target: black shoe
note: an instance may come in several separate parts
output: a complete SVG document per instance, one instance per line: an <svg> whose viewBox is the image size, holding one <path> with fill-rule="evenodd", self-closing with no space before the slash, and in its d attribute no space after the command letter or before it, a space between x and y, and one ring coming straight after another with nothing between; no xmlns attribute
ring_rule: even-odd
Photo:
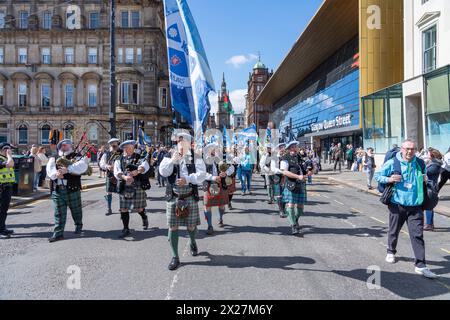
<svg viewBox="0 0 450 320"><path fill-rule="evenodd" d="M83 233L82 227L77 227L75 231L75 234L78 235L82 235Z"/></svg>
<svg viewBox="0 0 450 320"><path fill-rule="evenodd" d="M111 209L108 209L107 213L104 215L109 216L113 214L113 213Z"/></svg>
<svg viewBox="0 0 450 320"><path fill-rule="evenodd" d="M214 234L214 230L212 226L210 228L209 226L206 232L207 235L212 236Z"/></svg>
<svg viewBox="0 0 450 320"><path fill-rule="evenodd" d="M299 234L299 229L298 231L297 226L292 226L292 235L294 235L295 236Z"/></svg>
<svg viewBox="0 0 450 320"><path fill-rule="evenodd" d="M194 257L198 256L198 248L196 244L191 244L190 247L191 255Z"/></svg>
<svg viewBox="0 0 450 320"><path fill-rule="evenodd" d="M300 225L296 224L298 225L293 226L296 228L296 234L297 236L301 237L303 236L301 232L301 228Z"/></svg>
<svg viewBox="0 0 450 320"><path fill-rule="evenodd" d="M53 243L64 240L64 238L61 234L61 236L55 236L51 237L48 241L50 242L48 243Z"/></svg>
<svg viewBox="0 0 450 320"><path fill-rule="evenodd" d="M143 230L146 231L149 229L149 223L148 218L144 219L143 220Z"/></svg>
<svg viewBox="0 0 450 320"><path fill-rule="evenodd" d="M224 225L223 221L219 221L218 225L220 228L224 228L225 225Z"/></svg>
<svg viewBox="0 0 450 320"><path fill-rule="evenodd" d="M120 239L123 239L129 236L130 234L131 236L131 231L128 229L124 229L123 231L122 229L122 233L119 236Z"/></svg>
<svg viewBox="0 0 450 320"><path fill-rule="evenodd" d="M14 235L12 234L16 233L12 230L5 229L4 232L5 233L10 235Z"/></svg>
<svg viewBox="0 0 450 320"><path fill-rule="evenodd" d="M280 213L280 218L282 219L286 219L287 217L284 213Z"/></svg>
<svg viewBox="0 0 450 320"><path fill-rule="evenodd" d="M179 258L172 258L172 259L168 267L168 268L170 271L174 271L179 268L179 267L181 264Z"/></svg>
<svg viewBox="0 0 450 320"><path fill-rule="evenodd" d="M233 210L233 208L231 204L228 204L228 208L229 210Z"/></svg>
<svg viewBox="0 0 450 320"><path fill-rule="evenodd" d="M0 239L7 239L11 238L11 234L9 234L5 231L1 232L0 233Z"/></svg>

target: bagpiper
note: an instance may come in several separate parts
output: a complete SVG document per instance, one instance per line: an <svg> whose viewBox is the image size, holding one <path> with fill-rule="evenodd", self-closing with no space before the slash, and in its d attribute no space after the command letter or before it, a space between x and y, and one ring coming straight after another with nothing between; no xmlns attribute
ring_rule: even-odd
<svg viewBox="0 0 450 320"><path fill-rule="evenodd" d="M50 244L64 239L64 232L67 216L67 209L69 208L76 227L74 234L81 235L83 226L82 219L82 210L81 191L82 187L81 182L81 176L87 172L89 159L86 157L76 160L77 155L73 149L73 144L71 140L67 139L60 141L57 145L57 149L58 153L57 157L51 157L46 167L47 175L50 179L50 185L51 197L54 207L54 212L55 226L53 235L49 240Z"/></svg>
<svg viewBox="0 0 450 320"><path fill-rule="evenodd" d="M0 239L9 239L14 232L15 231L6 229L6 220L13 192L13 184L15 183L14 162L12 155L12 146L8 143L1 143L0 146Z"/></svg>
<svg viewBox="0 0 450 320"><path fill-rule="evenodd" d="M272 151L272 147L270 144L266 146L266 151L262 156L260 162L261 173L262 173L265 180L265 185L267 186L268 196L269 200L268 201L269 204L273 204L275 199L274 198L274 171L273 173L271 169Z"/></svg>
<svg viewBox="0 0 450 320"><path fill-rule="evenodd" d="M220 228L224 228L224 223L223 218L225 214L225 208L229 203L228 185L232 184L232 176L234 173L234 166L229 166L223 161L218 162L219 160L216 156L215 151L219 146L216 144L210 144L205 148L206 160L206 179L204 183L204 213L208 226L207 235L213 235L214 231L212 220L212 209L217 206L219 213L219 222L218 224Z"/></svg>
<svg viewBox="0 0 450 320"><path fill-rule="evenodd" d="M177 145L163 160L160 165L159 170L161 176L168 179L168 184L166 190L167 205L166 208L167 221L169 229L168 237L172 252L173 257L168 267L171 271L175 270L180 266L180 262L178 250L179 232L179 227L187 227L190 239L190 251L192 256L198 256L198 247L196 241L196 236L198 228L201 223L199 212L199 199L198 188L204 183L206 176L206 167L201 155L196 155L191 145L192 137L186 133L176 133L174 137Z"/></svg>
<svg viewBox="0 0 450 320"><path fill-rule="evenodd" d="M299 218L303 215L304 207L307 201L306 179L306 169L299 153L299 142L295 141L286 144L287 153L280 164L280 168L285 178L285 186L283 192L283 202L286 204L285 211L292 228L292 234L301 236L301 228L299 225Z"/></svg>
<svg viewBox="0 0 450 320"><path fill-rule="evenodd" d="M284 186L284 177L282 172L280 169L280 165L282 160L285 155L285 151L286 143L280 143L277 147L278 153L271 158L271 165L270 163L271 171L274 173L272 177L273 181L273 193L279 210L280 218L286 218L285 209L285 205L282 198Z"/></svg>
<svg viewBox="0 0 450 320"><path fill-rule="evenodd" d="M114 175L119 182L119 187L120 211L123 228L119 238L124 239L132 233L129 227L130 217L130 211L134 210L141 216L144 230L148 230L149 226L148 218L146 213L147 201L147 196L146 192L150 187L145 178L145 174L149 171L150 167L148 162L145 157L136 152L136 140L129 140L122 143L119 148L123 150L122 156L114 163Z"/></svg>
<svg viewBox="0 0 450 320"><path fill-rule="evenodd" d="M119 159L122 154L122 152L119 147L120 139L114 138L108 141L110 149L104 153L100 161L99 165L102 170L106 172L106 192L105 199L107 203L107 210L106 215L112 215L112 206L113 194L118 192L118 181L114 174L114 164L117 159Z"/></svg>

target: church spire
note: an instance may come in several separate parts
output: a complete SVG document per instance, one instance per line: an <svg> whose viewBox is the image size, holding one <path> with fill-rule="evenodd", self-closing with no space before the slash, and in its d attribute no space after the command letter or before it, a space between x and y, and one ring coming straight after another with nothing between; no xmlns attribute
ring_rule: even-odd
<svg viewBox="0 0 450 320"><path fill-rule="evenodd" d="M225 73L223 73L223 78L221 87L222 95L225 93L227 93L227 86L225 78Z"/></svg>

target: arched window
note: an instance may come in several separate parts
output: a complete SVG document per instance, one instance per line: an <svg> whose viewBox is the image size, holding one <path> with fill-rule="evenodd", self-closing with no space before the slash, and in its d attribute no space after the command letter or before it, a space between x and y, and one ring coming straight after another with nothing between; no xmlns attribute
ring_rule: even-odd
<svg viewBox="0 0 450 320"><path fill-rule="evenodd" d="M50 135L51 127L48 125L43 125L41 128L41 144L44 145L49 145L50 143L49 137Z"/></svg>
<svg viewBox="0 0 450 320"><path fill-rule="evenodd" d="M68 139L73 140L74 130L74 126L71 124L67 124L64 128L64 139Z"/></svg>
<svg viewBox="0 0 450 320"><path fill-rule="evenodd" d="M98 126L95 124L90 124L88 127L87 135L90 142L94 144L98 144Z"/></svg>
<svg viewBox="0 0 450 320"><path fill-rule="evenodd" d="M28 127L24 124L23 124L19 126L18 131L18 144L21 145L27 145L28 143Z"/></svg>

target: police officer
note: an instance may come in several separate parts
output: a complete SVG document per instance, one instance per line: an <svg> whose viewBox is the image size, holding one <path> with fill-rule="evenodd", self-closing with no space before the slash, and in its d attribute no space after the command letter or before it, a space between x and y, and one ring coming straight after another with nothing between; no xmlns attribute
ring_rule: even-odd
<svg viewBox="0 0 450 320"><path fill-rule="evenodd" d="M53 200L54 208L55 227L53 236L49 240L50 244L64 239L64 232L67 215L67 210L69 207L76 227L74 234L81 235L83 226L82 221L81 180L81 176L87 172L88 168L88 158L84 157L78 160L75 160L76 157L73 148L72 140L66 139L59 142L57 146L58 156L50 158L46 168L48 177L50 178L51 199Z"/></svg>
<svg viewBox="0 0 450 320"><path fill-rule="evenodd" d="M0 239L5 239L9 238L15 232L7 229L5 224L7 216L7 212L10 204L13 191L13 184L15 183L14 166L14 161L12 157L12 152L10 143L2 143L0 146Z"/></svg>
<svg viewBox="0 0 450 320"><path fill-rule="evenodd" d="M100 168L106 172L106 192L105 201L106 199L108 209L106 215L112 215L112 199L113 193L117 193L118 186L118 182L114 175L114 164L116 160L120 158L121 154L121 150L119 148L119 139L114 138L110 140L109 139L108 143L110 147L109 151L105 152L102 157L99 164Z"/></svg>

